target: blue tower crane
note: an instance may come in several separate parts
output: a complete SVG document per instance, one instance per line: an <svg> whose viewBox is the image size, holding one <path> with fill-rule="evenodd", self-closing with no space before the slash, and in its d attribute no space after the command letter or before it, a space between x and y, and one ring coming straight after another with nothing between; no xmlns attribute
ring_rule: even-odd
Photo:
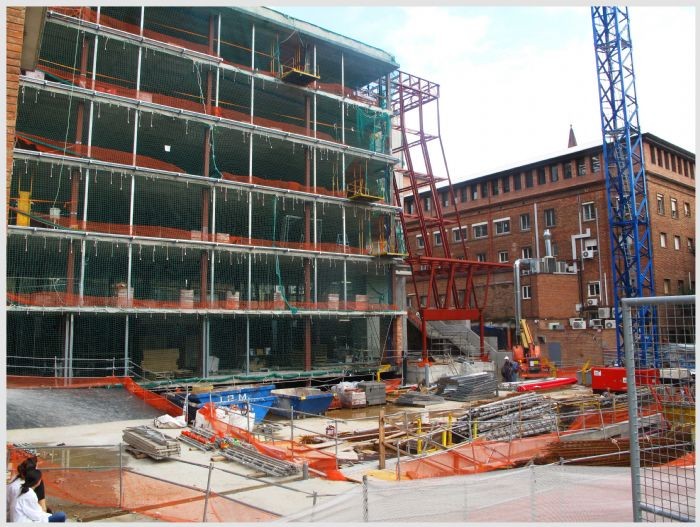
<svg viewBox="0 0 700 527"><path fill-rule="evenodd" d="M616 325L617 362L621 365L624 355L621 298L654 296L653 254L642 138L639 120L628 13L627 7L591 6L603 142L603 153L611 250L614 305ZM657 313L654 307L644 305L633 317L633 331L637 356L635 360L638 366L659 368Z"/></svg>

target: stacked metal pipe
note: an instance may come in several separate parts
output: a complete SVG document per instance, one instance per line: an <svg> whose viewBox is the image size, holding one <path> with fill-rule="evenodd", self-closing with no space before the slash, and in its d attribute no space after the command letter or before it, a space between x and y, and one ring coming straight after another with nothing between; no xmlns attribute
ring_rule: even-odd
<svg viewBox="0 0 700 527"><path fill-rule="evenodd" d="M170 437L155 429L148 426L142 425L143 426L130 427L123 430L123 441L129 445L135 450L145 454L152 458L157 460L180 454L180 445L177 440Z"/></svg>
<svg viewBox="0 0 700 527"><path fill-rule="evenodd" d="M300 466L290 462L274 458L261 453L251 447L240 444L232 444L221 450L222 455L228 459L249 467L259 470L270 476L287 476L297 474L300 470Z"/></svg>
<svg viewBox="0 0 700 527"><path fill-rule="evenodd" d="M553 402L536 393L529 393L478 406L468 410L466 414L457 420L456 429L464 436L469 439L480 437L493 440L511 439L531 436L557 431L557 419Z"/></svg>
<svg viewBox="0 0 700 527"><path fill-rule="evenodd" d="M473 374L445 377L438 380L437 387L437 394L448 400L461 401L466 401L482 397L496 394L498 386L498 382L493 373L485 372L473 373Z"/></svg>

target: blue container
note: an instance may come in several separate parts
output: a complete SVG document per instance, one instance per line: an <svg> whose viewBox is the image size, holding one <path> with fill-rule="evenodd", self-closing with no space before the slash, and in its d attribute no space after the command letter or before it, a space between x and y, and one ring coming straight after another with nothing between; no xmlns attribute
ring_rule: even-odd
<svg viewBox="0 0 700 527"><path fill-rule="evenodd" d="M293 409L295 416L299 411L299 418L306 414L323 414L329 407L333 399L333 394L330 392L324 392L319 389L313 388L286 388L272 390L271 394L277 398L275 406L270 409L272 413L286 417L290 417Z"/></svg>
<svg viewBox="0 0 700 527"><path fill-rule="evenodd" d="M270 394L275 385L256 385L222 389L188 395L187 422L194 421L197 410L210 402L218 406L244 405L250 403L255 415L255 423L261 421L267 414L269 410L275 403L276 397ZM180 407L184 406L186 394L182 392L171 392L165 394L166 398Z"/></svg>

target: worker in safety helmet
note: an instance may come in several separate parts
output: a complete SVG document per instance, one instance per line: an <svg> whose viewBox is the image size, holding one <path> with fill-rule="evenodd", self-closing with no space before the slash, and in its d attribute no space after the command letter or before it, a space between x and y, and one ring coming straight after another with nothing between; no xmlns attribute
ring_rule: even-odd
<svg viewBox="0 0 700 527"><path fill-rule="evenodd" d="M509 357L505 356L503 364L501 370L501 372L504 382L512 382L513 368L512 364Z"/></svg>

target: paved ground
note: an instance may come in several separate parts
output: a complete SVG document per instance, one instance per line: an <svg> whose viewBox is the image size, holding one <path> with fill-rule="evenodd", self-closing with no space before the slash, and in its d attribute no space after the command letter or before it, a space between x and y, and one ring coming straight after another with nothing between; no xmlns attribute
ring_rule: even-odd
<svg viewBox="0 0 700 527"><path fill-rule="evenodd" d="M156 417L161 413L121 387L99 388L64 389L10 389L6 390L7 430L33 428L45 428L107 422Z"/></svg>

